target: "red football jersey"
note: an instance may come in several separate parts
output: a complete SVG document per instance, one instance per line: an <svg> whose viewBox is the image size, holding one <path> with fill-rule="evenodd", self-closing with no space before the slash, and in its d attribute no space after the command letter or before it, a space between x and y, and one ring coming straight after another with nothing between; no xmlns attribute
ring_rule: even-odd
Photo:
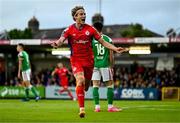
<svg viewBox="0 0 180 123"><path fill-rule="evenodd" d="M91 26L87 24L81 25L83 26L79 29L77 28L75 24L74 24L70 26L66 29L64 31L62 35L64 37L67 39L68 39L68 44L70 45L71 53L71 58L75 58L81 60L82 58L82 60L86 59L86 60L93 57L92 43L92 39L95 38L97 40L98 40L102 37L100 35L96 30L96 29Z"/></svg>
<svg viewBox="0 0 180 123"><path fill-rule="evenodd" d="M58 76L60 79L68 79L67 74L68 71L67 68L56 68L55 72Z"/></svg>

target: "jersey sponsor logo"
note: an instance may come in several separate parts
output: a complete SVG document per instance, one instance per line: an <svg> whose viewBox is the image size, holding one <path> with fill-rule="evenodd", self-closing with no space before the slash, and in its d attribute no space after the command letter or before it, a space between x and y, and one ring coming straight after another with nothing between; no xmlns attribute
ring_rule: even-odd
<svg viewBox="0 0 180 123"><path fill-rule="evenodd" d="M91 32L87 31L84 33L88 36L90 33Z"/></svg>
<svg viewBox="0 0 180 123"><path fill-rule="evenodd" d="M60 72L58 73L62 76L65 76L67 74L65 73Z"/></svg>
<svg viewBox="0 0 180 123"><path fill-rule="evenodd" d="M104 59L104 56L97 56L96 58L100 60Z"/></svg>
<svg viewBox="0 0 180 123"><path fill-rule="evenodd" d="M75 40L74 42L80 44L85 44L90 41L87 40L77 40L79 41Z"/></svg>

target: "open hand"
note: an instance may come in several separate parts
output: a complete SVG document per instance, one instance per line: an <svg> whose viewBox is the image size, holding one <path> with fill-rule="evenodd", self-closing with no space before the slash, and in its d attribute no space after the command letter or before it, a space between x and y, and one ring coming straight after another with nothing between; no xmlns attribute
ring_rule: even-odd
<svg viewBox="0 0 180 123"><path fill-rule="evenodd" d="M50 43L53 48L58 48L58 43L57 45L56 41L53 41Z"/></svg>
<svg viewBox="0 0 180 123"><path fill-rule="evenodd" d="M129 48L126 48L118 47L116 51L117 53L121 53L129 51Z"/></svg>

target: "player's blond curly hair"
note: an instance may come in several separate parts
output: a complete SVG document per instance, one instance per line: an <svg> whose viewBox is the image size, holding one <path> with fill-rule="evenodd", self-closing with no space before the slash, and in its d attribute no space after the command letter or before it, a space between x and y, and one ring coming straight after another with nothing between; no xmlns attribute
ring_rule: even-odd
<svg viewBox="0 0 180 123"><path fill-rule="evenodd" d="M72 16L74 21L75 21L74 15L75 15L77 11L81 9L85 10L83 6L75 6L71 11Z"/></svg>

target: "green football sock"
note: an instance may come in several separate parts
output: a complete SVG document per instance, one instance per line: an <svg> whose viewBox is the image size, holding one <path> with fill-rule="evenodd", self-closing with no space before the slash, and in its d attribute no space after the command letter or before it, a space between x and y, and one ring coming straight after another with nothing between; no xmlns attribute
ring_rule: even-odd
<svg viewBox="0 0 180 123"><path fill-rule="evenodd" d="M25 88L25 98L29 98L29 88Z"/></svg>
<svg viewBox="0 0 180 123"><path fill-rule="evenodd" d="M107 88L107 96L108 104L112 104L111 105L113 104L113 99L114 95L113 88Z"/></svg>
<svg viewBox="0 0 180 123"><path fill-rule="evenodd" d="M37 97L38 96L37 91L35 88L35 87L32 86L31 89L32 93Z"/></svg>
<svg viewBox="0 0 180 123"><path fill-rule="evenodd" d="M99 88L97 87L93 87L93 96L95 103L95 105L99 105L99 91L98 93Z"/></svg>

